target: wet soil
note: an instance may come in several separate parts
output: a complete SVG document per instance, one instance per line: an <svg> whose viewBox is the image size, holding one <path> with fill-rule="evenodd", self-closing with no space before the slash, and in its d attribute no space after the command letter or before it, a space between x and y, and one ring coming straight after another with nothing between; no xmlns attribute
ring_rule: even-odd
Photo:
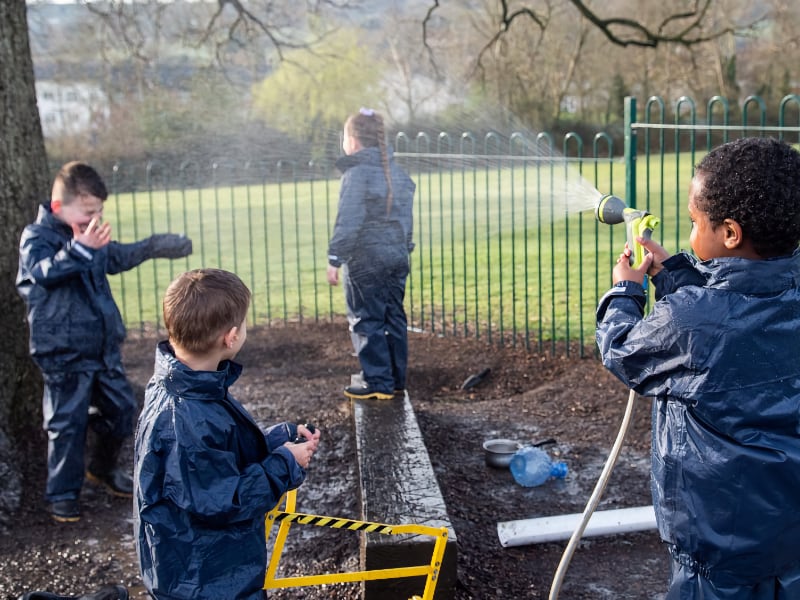
<svg viewBox="0 0 800 600"><path fill-rule="evenodd" d="M498 522L583 512L622 422L628 391L604 370L588 349L588 358L579 358L577 352L539 353L508 345L502 348L479 340L410 333L409 393L458 539L458 573L455 600L546 598L567 540L503 548L496 533ZM291 324L251 330L240 358L246 369L232 391L264 425L285 420L315 423L323 431L323 440L299 495L296 511L358 519L360 505L351 404L340 392L357 368L344 322ZM29 590L46 590L76 596L114 582L127 586L131 598L146 598L137 569L132 533L130 500L112 498L86 483L81 498L83 518L75 524L56 524L47 516L42 498L45 454L43 436L26 469L24 502L10 529L0 535L0 599L15 599ZM668 560L655 530L585 538L574 553L559 595L565 599L661 599L666 588ZM327 573L358 568L358 533L299 526L292 529L281 560L281 575ZM597 510L649 505L649 403L641 399L635 410L622 452ZM482 441L497 437L517 439L525 444L553 440L543 447L569 467L568 477L532 489L516 485L509 471L485 465ZM126 369L140 397L151 374L156 336L134 331L125 346ZM355 600L361 596L358 583L272 591L270 598ZM479 384L466 391L460 389L467 377L491 369ZM409 589L409 597L423 590Z"/></svg>

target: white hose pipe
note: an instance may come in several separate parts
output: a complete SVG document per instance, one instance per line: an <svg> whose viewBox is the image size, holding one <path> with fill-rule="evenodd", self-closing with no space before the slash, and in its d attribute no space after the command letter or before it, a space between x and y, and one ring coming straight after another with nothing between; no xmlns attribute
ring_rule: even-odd
<svg viewBox="0 0 800 600"><path fill-rule="evenodd" d="M636 396L635 391L631 389L629 395L623 420L611 451L592 494L583 512L582 518L572 535L559 564L551 586L549 600L557 600L563 580L575 549L581 538L587 525L601 498L619 454L632 417Z"/></svg>

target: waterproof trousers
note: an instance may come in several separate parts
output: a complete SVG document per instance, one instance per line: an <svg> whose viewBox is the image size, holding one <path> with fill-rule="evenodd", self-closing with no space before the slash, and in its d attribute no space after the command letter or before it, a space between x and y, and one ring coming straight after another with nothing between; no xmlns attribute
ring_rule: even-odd
<svg viewBox="0 0 800 600"><path fill-rule="evenodd" d="M136 405L132 389L121 366L114 369L100 371L44 373L43 418L48 437L48 471L45 496L48 502L78 499L84 478L87 431L91 429L95 435L91 458L90 468L95 475L104 475L114 468L122 443L132 434Z"/></svg>
<svg viewBox="0 0 800 600"><path fill-rule="evenodd" d="M768 577L752 585L717 585L690 568L673 559L670 586L665 600L795 600L800 598L800 564L777 577Z"/></svg>
<svg viewBox="0 0 800 600"><path fill-rule="evenodd" d="M404 308L405 287L409 270L407 253L386 267L372 262L370 269L351 263L343 274L349 324L355 350L358 354L364 380L373 390L390 394L397 390L405 389L408 358L407 317Z"/></svg>

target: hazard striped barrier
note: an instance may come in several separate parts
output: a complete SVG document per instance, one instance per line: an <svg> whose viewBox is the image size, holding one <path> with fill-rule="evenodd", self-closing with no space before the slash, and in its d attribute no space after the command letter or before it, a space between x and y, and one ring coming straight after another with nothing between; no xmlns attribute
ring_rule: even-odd
<svg viewBox="0 0 800 600"><path fill-rule="evenodd" d="M268 541L273 527L278 524L278 530L265 577L264 589L273 589L332 584L351 582L426 576L425 584L422 595L411 595L409 600L433 600L449 532L446 527L436 527L414 524L399 524L395 525L325 516L293 512L296 504L296 490L287 493L279 504L267 514L266 520ZM433 538L433 548L429 562L414 566L285 577L277 577L277 570L289 530L293 524L310 525L350 531L375 533L387 535L421 535ZM284 502L284 510L280 509Z"/></svg>

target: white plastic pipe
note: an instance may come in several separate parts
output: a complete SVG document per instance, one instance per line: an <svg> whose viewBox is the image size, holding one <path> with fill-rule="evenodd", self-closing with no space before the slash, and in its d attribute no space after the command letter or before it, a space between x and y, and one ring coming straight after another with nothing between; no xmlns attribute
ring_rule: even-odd
<svg viewBox="0 0 800 600"><path fill-rule="evenodd" d="M506 547L548 542L569 539L583 516L581 513L503 522L498 523L497 530L501 545ZM583 537L607 535L619 533L642 531L656 528L655 513L652 505L646 506L593 512L583 532Z"/></svg>

